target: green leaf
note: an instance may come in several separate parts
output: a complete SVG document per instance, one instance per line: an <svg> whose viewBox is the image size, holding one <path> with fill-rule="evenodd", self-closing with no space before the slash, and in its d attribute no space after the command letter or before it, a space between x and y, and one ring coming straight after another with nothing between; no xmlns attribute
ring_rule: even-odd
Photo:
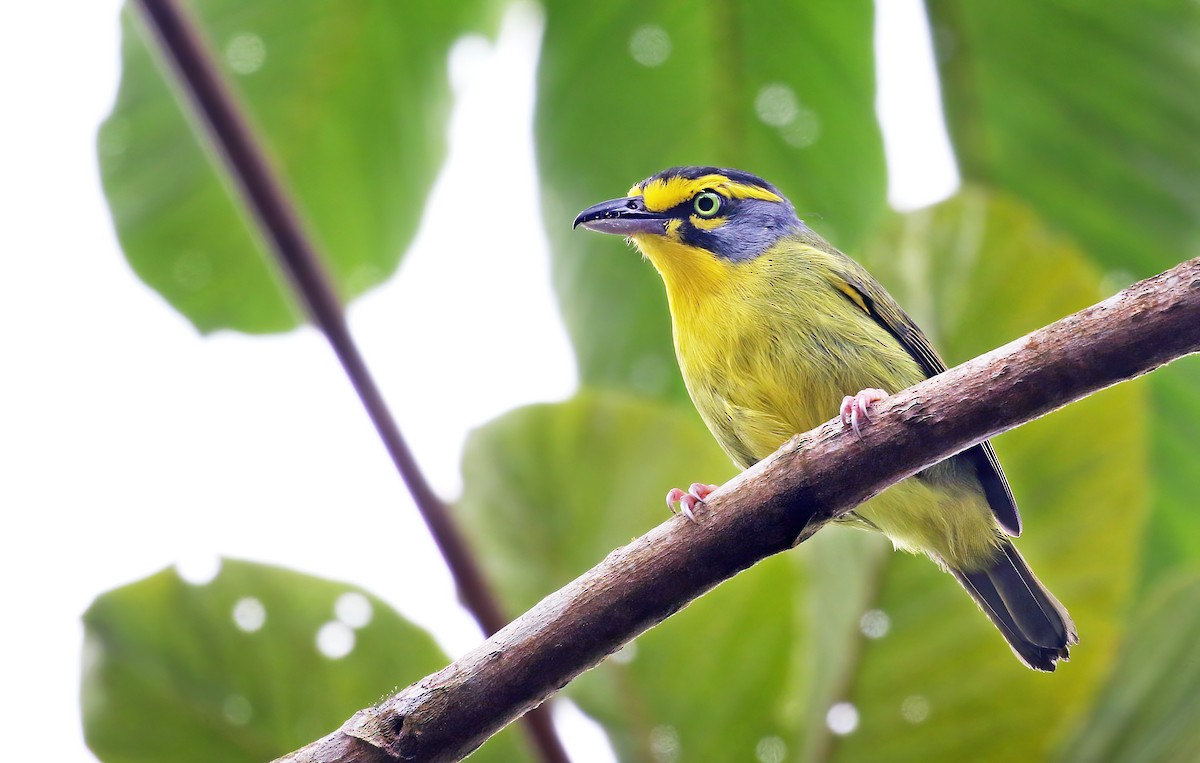
<svg viewBox="0 0 1200 763"><path fill-rule="evenodd" d="M633 183L671 165L729 165L762 175L788 194L802 217L845 247L860 244L885 212L885 171L882 144L874 110L873 5L865 0L839 3L640 3L629 0L592 4L556 0L546 3L547 23L539 71L536 129L545 219L553 248L555 283L585 382L682 399L685 394L674 359L663 290L657 274L616 239L569 229L575 214L588 205L624 194Z"/></svg>
<svg viewBox="0 0 1200 763"><path fill-rule="evenodd" d="M427 192L444 155L444 132L450 101L445 55L455 38L482 23L487 0L448 4L397 3L379 0L333 5L315 0L246 3L230 0L191 3L193 14L286 186L290 190L343 298L354 297L392 274L415 231ZM99 131L98 146L102 179L121 245L137 274L205 333L226 327L254 333L291 329L302 319L239 198L200 128L169 85L131 11L123 14L122 78L114 109Z"/></svg>
<svg viewBox="0 0 1200 763"><path fill-rule="evenodd" d="M355 712L449 662L426 633L403 619L383 602L352 586L255 563L224 559L219 577L205 585L190 585L170 569L100 596L83 616L86 630L82 700L86 742L105 763L244 761L262 763L334 731ZM511 732L504 732L482 748L474 760L528 760ZM350 638L351 651L340 658L326 657L316 642L324 627L326 636Z"/></svg>
<svg viewBox="0 0 1200 763"><path fill-rule="evenodd" d="M1009 655L1004 641L955 582L927 560L899 554L889 555L880 569L857 567L876 587L872 607L885 614L890 627L882 639L866 639L857 628L845 637L859 640L861 652L852 672L843 679L844 699L856 705L861 723L853 734L829 739L830 757L847 760L1006 760L1043 758L1079 718L1112 663L1136 571L1147 498L1144 384L1122 384L997 438L995 444L1024 515L1025 531L1017 544L1037 574L1066 605L1078 625L1081 643L1053 676L1029 671ZM1099 276L1067 241L1046 233L1030 210L1011 199L968 189L955 200L902 218L863 259L926 329L954 365L1099 299Z"/></svg>
<svg viewBox="0 0 1200 763"><path fill-rule="evenodd" d="M1200 133L1200 59L1194 49L1200 30L1200 6L1190 0L1142 0L1138 2L1089 3L1060 0L1010 3L929 0L928 7L939 50L943 95L952 138L966 179L994 184L1027 200L1049 224L1066 229L1103 265L1145 277L1173 265L1195 251L1200 235L1200 152L1196 151L1195 136Z"/></svg>
<svg viewBox="0 0 1200 763"><path fill-rule="evenodd" d="M1200 380L1200 357L1192 356L1178 360L1166 368L1156 371L1149 380L1155 414L1151 420L1153 478L1152 482L1154 499L1153 512L1147 531L1143 560L1142 582L1144 589L1173 570L1200 565L1200 513L1197 509L1196 466L1200 461Z"/></svg>
<svg viewBox="0 0 1200 763"><path fill-rule="evenodd" d="M522 611L601 561L607 553L668 517L662 498L668 488L699 480L719 482L732 475L734 469L696 417L676 408L610 393L585 393L567 403L520 408L473 434L464 455L465 491L457 510L510 611ZM757 746L787 737L791 719L780 711L785 705L793 631L792 602L796 591L794 561L781 556L754 567L705 596L568 686L566 692L607 729L622 760L752 760Z"/></svg>
<svg viewBox="0 0 1200 763"><path fill-rule="evenodd" d="M1059 758L1065 761L1145 762L1150 761L1193 761L1200 746L1200 693L1195 690L1200 684L1200 578L1194 572L1164 580L1137 610L1113 674L1109 677L1087 722L1061 747Z"/></svg>
<svg viewBox="0 0 1200 763"><path fill-rule="evenodd" d="M803 590L805 598L797 614L800 621L794 652L794 704L797 721L795 746L803 752L801 760L824 760L829 759L833 740L828 729L827 714L835 704L845 699L858 671L865 640L862 636L863 615L874 607L879 594L880 578L892 560L890 546L881 535L830 525L806 542L796 553L809 575Z"/></svg>

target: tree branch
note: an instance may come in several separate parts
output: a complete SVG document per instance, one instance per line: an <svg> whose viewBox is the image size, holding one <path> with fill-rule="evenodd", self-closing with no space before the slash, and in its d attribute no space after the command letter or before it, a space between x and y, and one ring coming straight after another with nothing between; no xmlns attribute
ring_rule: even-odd
<svg viewBox="0 0 1200 763"><path fill-rule="evenodd" d="M141 11L222 157L269 247L314 324L324 333L363 404L451 572L460 600L488 636L508 622L461 532L419 468L349 330L337 292L283 185L277 178L229 88L225 85L200 34L175 0L140 0ZM545 711L530 715L527 721L532 740L543 763L567 763L568 758Z"/></svg>
<svg viewBox="0 0 1200 763"><path fill-rule="evenodd" d="M877 408L860 441L835 420L788 441L779 451L726 484L700 507L697 525L675 517L610 555L596 567L550 596L459 660L371 708L360 711L337 731L278 761L290 763L397 760L446 761L460 759L522 713L539 704L571 680L711 588L761 560L804 541L826 523L898 481L975 444L1113 384L1139 376L1185 354L1200 351L1200 258L1123 290L1118 295L890 397Z"/></svg>

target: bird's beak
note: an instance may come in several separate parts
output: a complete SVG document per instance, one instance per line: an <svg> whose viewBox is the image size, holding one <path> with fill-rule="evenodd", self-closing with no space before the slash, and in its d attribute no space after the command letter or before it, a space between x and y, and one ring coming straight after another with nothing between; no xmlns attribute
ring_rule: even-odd
<svg viewBox="0 0 1200 763"><path fill-rule="evenodd" d="M646 209L642 196L632 196L602 202L579 213L573 223L573 228L581 226L589 230L611 234L628 236L647 233L661 235L665 234L665 223L669 218L664 214L652 212Z"/></svg>

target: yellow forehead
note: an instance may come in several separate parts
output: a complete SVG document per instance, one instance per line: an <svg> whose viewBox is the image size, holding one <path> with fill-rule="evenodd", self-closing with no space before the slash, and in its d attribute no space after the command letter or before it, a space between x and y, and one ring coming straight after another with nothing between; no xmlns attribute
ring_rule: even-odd
<svg viewBox="0 0 1200 763"><path fill-rule="evenodd" d="M639 184L630 189L629 196L642 196L647 209L654 212L663 212L691 199L702 190L712 190L728 198L752 198L779 202L784 201L778 195L758 186L736 182L723 175L714 173L695 178L673 177L656 179L644 185Z"/></svg>

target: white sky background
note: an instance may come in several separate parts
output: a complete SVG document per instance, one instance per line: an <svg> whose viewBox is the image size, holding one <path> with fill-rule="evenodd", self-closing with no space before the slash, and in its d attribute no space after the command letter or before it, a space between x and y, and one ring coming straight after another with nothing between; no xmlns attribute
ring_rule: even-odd
<svg viewBox="0 0 1200 763"><path fill-rule="evenodd" d="M10 759L39 759L49 743L58 761L90 761L76 713L84 611L96 595L177 562L201 577L217 555L259 560L362 585L432 631L452 656L475 646L480 636L455 601L451 581L361 407L325 342L310 328L263 339L225 333L205 339L133 275L119 251L99 185L94 134L112 103L119 74L117 0L81 3L7 3L0 6L0 88L6 108L0 123L0 549L0 734ZM524 218L481 204L473 226L455 225L454 197L480 174L509 177L514 198L538 199L530 128L539 19L527 10L509 15L496 47L480 39L459 44L451 66L458 102L451 124L451 156L436 187L420 233L398 276L351 307L352 328L422 466L443 496L457 495L460 449L469 430L521 404L566 398L576 387L574 364L550 287L547 250L535 200ZM951 193L958 182L944 138L920 0L879 0L880 107L892 176L889 196L896 207L914 209ZM596 732L577 712L564 712L567 739L578 762L611 760Z"/></svg>

